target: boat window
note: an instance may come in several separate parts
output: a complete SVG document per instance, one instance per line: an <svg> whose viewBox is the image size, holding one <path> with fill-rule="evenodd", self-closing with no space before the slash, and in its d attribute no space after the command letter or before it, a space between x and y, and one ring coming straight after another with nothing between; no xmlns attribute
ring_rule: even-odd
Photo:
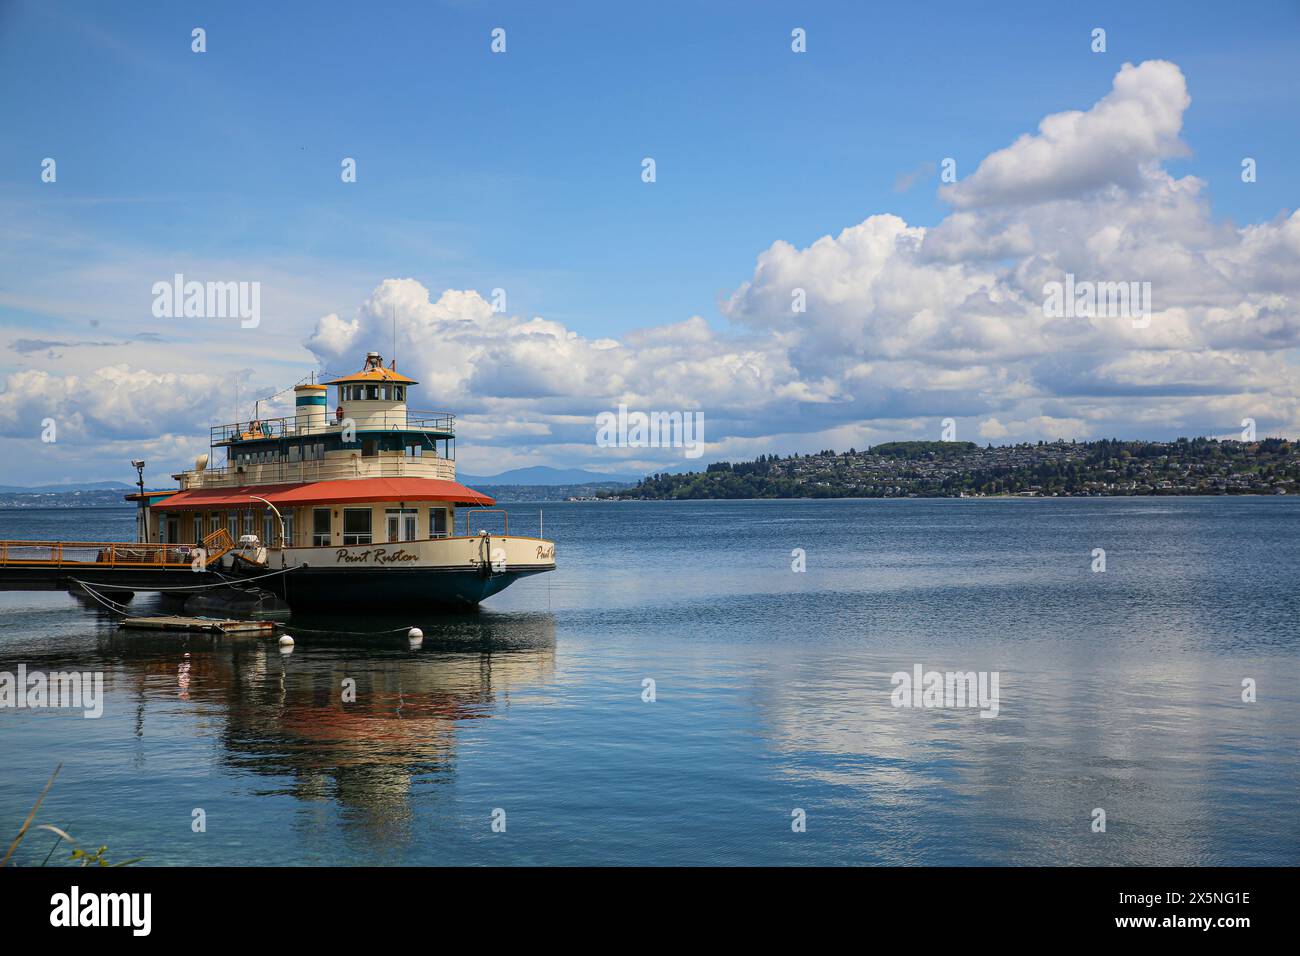
<svg viewBox="0 0 1300 956"><path fill-rule="evenodd" d="M243 526L244 530L243 534L250 535L254 534L254 516L252 510L248 510L244 512Z"/></svg>
<svg viewBox="0 0 1300 956"><path fill-rule="evenodd" d="M388 542L414 541L417 537L418 509L411 508L409 509L386 509L386 530Z"/></svg>
<svg viewBox="0 0 1300 956"><path fill-rule="evenodd" d="M406 451L407 457L422 457L422 444L406 445Z"/></svg>
<svg viewBox="0 0 1300 956"><path fill-rule="evenodd" d="M201 544L203 539L202 524L202 515L196 513L193 517L193 531L194 533L193 540L195 544Z"/></svg>
<svg viewBox="0 0 1300 956"><path fill-rule="evenodd" d="M394 386L394 400L399 402L404 401L404 386Z"/></svg>
<svg viewBox="0 0 1300 956"><path fill-rule="evenodd" d="M331 526L331 512L329 508L313 509L313 531L312 542L313 546L327 546L331 544L332 537Z"/></svg>
<svg viewBox="0 0 1300 956"><path fill-rule="evenodd" d="M370 544L372 540L371 527L371 509L357 509L345 508L343 515L343 545Z"/></svg>
<svg viewBox="0 0 1300 956"><path fill-rule="evenodd" d="M274 542L276 537L273 524L274 514L267 508L263 514L263 543L269 546Z"/></svg>
<svg viewBox="0 0 1300 956"><path fill-rule="evenodd" d="M385 384L380 387L380 396L382 400L389 401L391 393L389 385Z"/></svg>
<svg viewBox="0 0 1300 956"><path fill-rule="evenodd" d="M444 508L431 508L429 516L430 518L430 538L442 538L447 537L447 510Z"/></svg>
<svg viewBox="0 0 1300 956"><path fill-rule="evenodd" d="M375 439L365 439L362 443L362 457L375 457L378 453L378 441Z"/></svg>
<svg viewBox="0 0 1300 956"><path fill-rule="evenodd" d="M378 400L378 386L374 385L370 385L366 387L367 394L366 396L368 400Z"/></svg>
<svg viewBox="0 0 1300 956"><path fill-rule="evenodd" d="M228 532L233 542L237 542L239 537L238 522L238 512L232 511L228 513L227 522Z"/></svg>
<svg viewBox="0 0 1300 956"><path fill-rule="evenodd" d="M294 515L292 511L281 512L284 524L285 547L291 546L294 540Z"/></svg>

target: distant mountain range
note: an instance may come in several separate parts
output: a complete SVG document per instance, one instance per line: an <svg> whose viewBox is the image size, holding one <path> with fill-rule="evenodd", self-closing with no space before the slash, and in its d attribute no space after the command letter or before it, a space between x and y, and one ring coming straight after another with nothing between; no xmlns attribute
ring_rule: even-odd
<svg viewBox="0 0 1300 956"><path fill-rule="evenodd" d="M483 476L458 473L458 482L468 485L498 486L502 485L525 486L548 486L599 484L620 485L633 485L643 476L637 475L615 475L598 473L580 469L559 469L546 466L534 466L509 470L493 476Z"/></svg>
<svg viewBox="0 0 1300 956"><path fill-rule="evenodd" d="M640 476L603 474L582 469L533 466L509 470L492 476L460 474L458 480L466 485L486 490L495 497L513 501L550 501L593 495L599 491L621 491L629 489L640 480ZM135 490L135 486L119 481L90 482L35 486L0 485L0 508L47 508L129 506L122 495Z"/></svg>
<svg viewBox="0 0 1300 956"><path fill-rule="evenodd" d="M576 468L555 468L547 466L533 466L509 470L492 476L459 474L457 480L464 484L535 486L583 485L588 484L633 485L644 476L637 474L604 474ZM119 481L89 482L34 486L0 485L0 494L41 494L112 490L134 490L134 485Z"/></svg>
<svg viewBox="0 0 1300 956"><path fill-rule="evenodd" d="M608 475L580 469L560 469L542 465L511 470L492 476L458 475L459 482L483 490L502 501L521 502L563 501L571 497L586 498L601 492L623 492L631 489L640 478L634 475ZM131 507L122 495L135 490L133 486L120 480L36 486L0 486L0 509L116 507Z"/></svg>
<svg viewBox="0 0 1300 956"><path fill-rule="evenodd" d="M134 490L135 486L121 481L100 481L96 482L75 483L35 486L22 486L0 485L0 493L13 494L41 494L98 491Z"/></svg>

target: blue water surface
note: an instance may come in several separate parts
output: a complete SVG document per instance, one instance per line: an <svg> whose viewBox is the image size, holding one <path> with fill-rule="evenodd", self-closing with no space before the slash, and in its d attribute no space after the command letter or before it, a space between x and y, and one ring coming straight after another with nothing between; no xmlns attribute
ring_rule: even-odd
<svg viewBox="0 0 1300 956"><path fill-rule="evenodd" d="M473 613L390 616L362 605L351 616L297 617L286 627L297 643L286 656L271 639L119 633L112 614L62 593L0 592L0 669L102 671L106 688L101 719L66 710L0 709L0 843L8 844L56 765L63 768L37 816L114 860L140 856L149 865L280 864L1294 864L1300 861L1300 501L1292 497L569 503L512 508L511 531L534 534L543 508L545 535L558 543L559 571L520 581ZM891 674L923 670L998 672L998 716L981 718L979 707L895 708ZM131 509L0 511L0 538L128 540L134 531ZM24 866L42 862L55 840L42 830L26 838L14 858ZM413 624L427 635L414 651L402 631ZM1257 701L1242 701L1244 680L1255 681ZM139 596L132 610L147 613L158 599ZM1094 810L1105 810L1106 832L1093 832ZM1105 549L1106 571L1093 572L1096 548Z"/></svg>

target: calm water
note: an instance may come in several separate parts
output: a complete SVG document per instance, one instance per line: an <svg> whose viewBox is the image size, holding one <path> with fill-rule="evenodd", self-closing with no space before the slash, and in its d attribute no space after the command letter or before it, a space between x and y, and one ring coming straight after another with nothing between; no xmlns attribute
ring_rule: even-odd
<svg viewBox="0 0 1300 956"><path fill-rule="evenodd" d="M116 859L143 855L150 864L804 864L1294 864L1300 861L1300 501L1294 498L566 504L545 506L545 533L558 542L559 572L519 582L471 615L297 619L287 627L298 643L287 657L268 639L119 635L111 618L58 593L0 593L0 668L103 670L107 705L99 721L66 711L0 710L0 835L7 844L56 763L64 768L38 816ZM983 720L974 709L894 709L889 676L919 663L927 669L1000 672L1000 716ZM0 538L130 538L133 512L117 510L0 512ZM424 647L411 651L404 634L355 635L409 624L425 630ZM537 505L512 509L512 531L535 533ZM21 863L39 862L51 846L46 834L25 841ZM1241 681L1257 680L1258 703L1241 702ZM1106 809L1107 832L1089 831L1095 807ZM1091 572L1093 548L1106 549L1107 572ZM791 832L792 809L806 811L807 833ZM791 571L793 548L806 550L807 572ZM356 680L356 703L340 702L344 679ZM191 832L193 809L206 811L207 832ZM506 833L492 832L493 809L506 811ZM642 701L644 679L655 681L656 701Z"/></svg>

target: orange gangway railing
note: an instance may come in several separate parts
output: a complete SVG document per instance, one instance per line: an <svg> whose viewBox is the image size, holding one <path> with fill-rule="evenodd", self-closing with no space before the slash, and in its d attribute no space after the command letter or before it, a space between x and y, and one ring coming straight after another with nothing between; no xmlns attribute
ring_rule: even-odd
<svg viewBox="0 0 1300 956"><path fill-rule="evenodd" d="M234 550L235 544L226 528L222 527L203 538L203 544L208 562L220 557L229 551Z"/></svg>
<svg viewBox="0 0 1300 956"><path fill-rule="evenodd" d="M196 545L161 544L0 540L0 566L13 565L52 567L81 566L145 567L178 568L191 566L195 556Z"/></svg>

